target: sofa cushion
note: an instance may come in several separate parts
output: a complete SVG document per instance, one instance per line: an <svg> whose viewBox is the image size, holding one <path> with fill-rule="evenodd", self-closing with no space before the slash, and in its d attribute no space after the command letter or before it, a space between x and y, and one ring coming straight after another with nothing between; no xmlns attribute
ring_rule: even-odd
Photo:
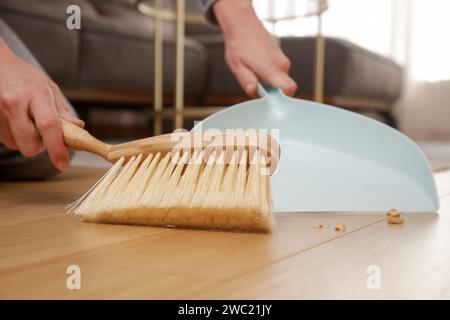
<svg viewBox="0 0 450 320"><path fill-rule="evenodd" d="M361 98L379 99L385 101L395 101L401 93L402 77L402 68L391 60L355 45L347 41L333 38L326 38L325 77L324 89L326 94L331 95L353 96ZM216 95L220 96L242 94L239 84L227 67L224 58L224 44L222 35L206 35L195 37L206 46L209 54L208 75L208 86L206 90L209 96ZM311 37L287 37L281 39L281 45L285 53L291 61L291 67L290 74L299 85L299 93L303 95L309 95L313 93L315 38Z"/></svg>
<svg viewBox="0 0 450 320"><path fill-rule="evenodd" d="M78 31L70 30L66 27L66 10L68 6L75 3L79 5L83 14L83 18L95 14L95 8L86 0L72 1L74 0L60 0L56 1L42 0L28 1L30 0L2 0L0 3L0 16L16 33L23 41L53 79L58 83L64 85L72 85L76 82L77 73L79 45L79 39Z"/></svg>
<svg viewBox="0 0 450 320"><path fill-rule="evenodd" d="M80 82L80 86L114 89L137 90L153 90L154 76L154 53L153 20L140 13L132 6L128 6L115 2L108 2L96 0L92 2L100 14L94 19L85 19L82 32L82 40ZM200 42L187 38L185 42L185 91L187 95L199 96L205 86L206 70L206 62L207 58L205 48ZM165 92L170 93L174 91L175 67L175 44L173 23L164 23L164 37L163 77Z"/></svg>
<svg viewBox="0 0 450 320"><path fill-rule="evenodd" d="M325 79L324 87L325 93L347 96L353 96L393 101L397 99L401 93L402 77L402 68L391 59L385 57L358 46L348 41L334 38L325 38ZM296 38L295 37L283 38L281 44L285 53L291 60L291 76L298 81L301 91L308 94L313 92L313 85L314 69L315 37Z"/></svg>
<svg viewBox="0 0 450 320"><path fill-rule="evenodd" d="M134 0L3 0L0 3L0 15L23 40L50 75L59 85L70 87L87 87L97 89L144 90L153 91L154 60L153 31L153 20L137 11ZM206 53L202 43L187 37L185 47L185 91L187 95L195 96L200 95L204 87L206 76ZM164 23L164 90L169 93L174 91L175 65L175 45L173 23ZM81 30L69 30L66 26L66 8L71 4L79 5L81 10Z"/></svg>

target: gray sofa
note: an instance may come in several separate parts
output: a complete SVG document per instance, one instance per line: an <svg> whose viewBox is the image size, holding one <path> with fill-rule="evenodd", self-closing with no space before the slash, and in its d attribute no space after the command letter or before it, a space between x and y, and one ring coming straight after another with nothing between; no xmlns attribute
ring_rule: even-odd
<svg viewBox="0 0 450 320"><path fill-rule="evenodd" d="M74 102L98 98L95 92L121 92L131 100L140 101L137 97L143 97L141 103L148 103L152 96L153 84L153 20L137 11L136 0L33 0L0 0L0 17L16 31L48 72ZM366 113L382 115L387 122L394 124L390 108L401 93L402 71L400 66L388 59L343 40L326 38L325 102ZM210 26L186 25L185 66L185 100L197 105L228 105L246 99L224 61L224 44L218 27ZM299 85L299 97L312 98L313 84L314 38L291 38L282 38L281 43L283 49L292 62L291 74ZM168 105L174 89L174 64L175 46L173 24L164 23L164 86ZM66 25L66 7L75 3L81 7L81 30L67 30ZM194 1L187 1L189 10L196 10ZM103 94L104 100L115 100L114 95Z"/></svg>
<svg viewBox="0 0 450 320"><path fill-rule="evenodd" d="M136 10L133 0L32 0L0 0L0 15L23 40L55 81L63 87L72 88L81 87L120 90L151 90L153 86L153 21ZM190 95L199 95L204 87L204 77L200 76L206 73L207 54L203 45L198 41L186 39L186 93ZM164 29L166 41L164 45L165 61L164 65L165 87L168 91L172 91L174 74L173 64L175 47L172 24L166 22ZM66 8L73 3L81 7L81 31L69 30L66 26Z"/></svg>

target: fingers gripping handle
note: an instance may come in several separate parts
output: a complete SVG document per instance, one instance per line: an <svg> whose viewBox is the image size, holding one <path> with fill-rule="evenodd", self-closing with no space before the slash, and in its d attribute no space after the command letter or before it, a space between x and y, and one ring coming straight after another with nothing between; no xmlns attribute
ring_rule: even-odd
<svg viewBox="0 0 450 320"><path fill-rule="evenodd" d="M111 146L97 139L91 135L85 130L65 120L61 119L61 127L62 125L64 139L66 146L76 150L90 152L98 155L106 159Z"/></svg>

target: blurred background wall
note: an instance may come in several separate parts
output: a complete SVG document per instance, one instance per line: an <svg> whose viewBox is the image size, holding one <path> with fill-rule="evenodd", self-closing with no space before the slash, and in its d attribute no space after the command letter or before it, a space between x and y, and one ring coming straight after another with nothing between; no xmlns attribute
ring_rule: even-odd
<svg viewBox="0 0 450 320"><path fill-rule="evenodd" d="M450 41L448 41L448 30L450 30L450 1L446 0L329 0L329 9L323 14L323 31L325 35L345 39L370 50L391 58L404 67L404 86L401 99L394 105L401 129L414 138L423 140L450 139ZM304 11L306 6L314 6L316 1L277 0L270 2L254 0L253 2L260 16L279 16ZM312 19L299 18L291 21L281 21L274 26L266 23L268 29L272 31L278 36L313 36L316 31L316 22Z"/></svg>

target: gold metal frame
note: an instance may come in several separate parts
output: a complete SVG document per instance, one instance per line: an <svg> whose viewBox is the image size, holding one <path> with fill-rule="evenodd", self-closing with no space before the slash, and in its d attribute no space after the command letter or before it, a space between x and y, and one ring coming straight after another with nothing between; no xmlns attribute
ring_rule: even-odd
<svg viewBox="0 0 450 320"><path fill-rule="evenodd" d="M158 135L162 133L162 120L161 113L163 109L163 32L162 17L157 14L154 17L154 134ZM162 0L155 0L155 6L156 12L160 11L162 7Z"/></svg>
<svg viewBox="0 0 450 320"><path fill-rule="evenodd" d="M163 7L156 5L156 0L153 7L147 4L146 1L140 1L137 5L139 11L144 14L150 17L155 17L157 16L166 21L176 21L177 17L177 13L172 10L168 9L164 9ZM207 20L203 15L191 14L185 13L184 18L185 22L189 24L207 24Z"/></svg>
<svg viewBox="0 0 450 320"><path fill-rule="evenodd" d="M144 1L140 1L137 6L140 12L154 18L155 23L154 32L154 62L155 66L154 83L154 102L152 114L154 118L154 135L162 134L162 121L163 117L174 117L174 129L183 127L184 116L189 114L199 116L204 115L208 115L224 107L202 107L203 110L194 110L200 108L186 108L184 105L184 65L185 23L199 24L203 24L207 23L205 18L197 15L187 15L185 12L185 0L177 0L176 5L176 12L163 8L162 3L163 0L155 0L153 7ZM176 58L175 63L176 67L175 84L174 111L164 110L163 105L163 21L174 21L176 24ZM309 13L305 16L317 15L318 23L318 28L316 37L315 60L314 83L314 100L320 102L324 100L324 76L325 42L322 33L322 13L328 8L328 4L327 0L316 0L318 3L318 9L316 13ZM299 17L293 16L277 20L272 18L267 20L275 27L277 21L294 19Z"/></svg>
<svg viewBox="0 0 450 320"><path fill-rule="evenodd" d="M323 102L324 96L324 80L325 58L325 41L322 32L322 13L327 9L328 5L326 0L317 0L319 5L319 10L317 16L317 32L316 36L315 59L315 69L314 76L315 74L314 83L314 100L318 102ZM324 8L324 10L321 9Z"/></svg>
<svg viewBox="0 0 450 320"><path fill-rule="evenodd" d="M184 118L183 114L184 100L184 55L185 35L185 31L184 27L185 23L185 0L177 0L176 33L176 63L175 96L175 110L176 112L174 126L175 129L182 128Z"/></svg>
<svg viewBox="0 0 450 320"><path fill-rule="evenodd" d="M163 118L170 117L174 119L174 129L183 127L184 115L208 115L222 108L220 107L201 108L203 110L194 110L200 108L188 107L184 107L184 65L185 23L200 24L207 24L206 18L195 15L186 15L185 10L185 0L177 0L176 5L176 12L163 8L162 3L163 0L155 0L153 7L144 1L140 1L137 6L139 11L145 15L153 17L155 22L154 29L154 62L155 66L154 83L154 102L152 115L154 119L154 135L161 134L163 130L162 125ZM163 21L174 21L176 24L176 32L175 85L174 110L164 110L163 105L163 44Z"/></svg>

